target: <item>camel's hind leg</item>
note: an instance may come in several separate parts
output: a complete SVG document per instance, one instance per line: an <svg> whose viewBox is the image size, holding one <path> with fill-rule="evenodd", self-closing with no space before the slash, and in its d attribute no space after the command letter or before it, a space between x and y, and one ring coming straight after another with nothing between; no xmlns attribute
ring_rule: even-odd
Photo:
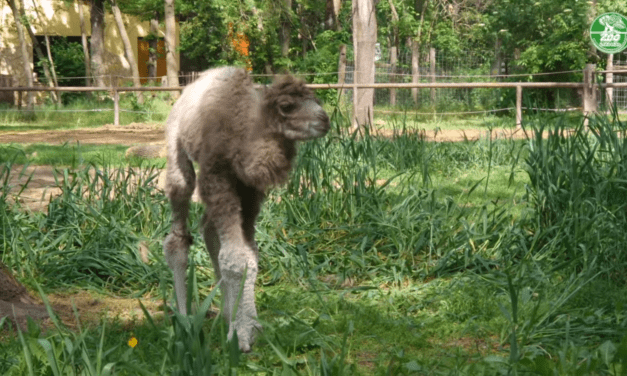
<svg viewBox="0 0 627 376"><path fill-rule="evenodd" d="M264 192L260 191L255 188L245 185L240 180L237 184L237 192L241 202L242 208L242 226L246 240L257 256L258 251L258 247L254 238L256 219L260 212L261 206L265 197Z"/></svg>
<svg viewBox="0 0 627 376"><path fill-rule="evenodd" d="M195 174L192 162L179 144L168 144L168 156L166 176L166 192L170 200L172 211L172 227L164 242L164 251L166 260L173 273L174 287L179 309L182 314L187 314L187 298L186 275L188 252L192 242L192 238L187 229L187 221L189 210L190 200L195 187Z"/></svg>
<svg viewBox="0 0 627 376"><path fill-rule="evenodd" d="M220 251L216 252L216 243L207 244L213 261L217 266L216 271L221 277L221 286L224 302L223 314L229 324L228 338L231 339L236 330L240 349L245 352L250 351L255 335L259 328L255 303L254 287L258 269L258 264L256 248L250 241L247 231L243 228L245 221L243 217L247 211L242 205L242 199L238 194L237 183L233 176L224 173L224 166L216 166L204 171L202 163L198 182L201 196L207 207L207 221L205 225L205 232L206 240L217 237Z"/></svg>
<svg viewBox="0 0 627 376"><path fill-rule="evenodd" d="M202 220L203 226L203 236L206 246L208 252L211 258L214 269L215 276L216 282L221 279L221 275L219 265L219 259L220 243L219 238L216 231L215 226L206 213L205 213Z"/></svg>

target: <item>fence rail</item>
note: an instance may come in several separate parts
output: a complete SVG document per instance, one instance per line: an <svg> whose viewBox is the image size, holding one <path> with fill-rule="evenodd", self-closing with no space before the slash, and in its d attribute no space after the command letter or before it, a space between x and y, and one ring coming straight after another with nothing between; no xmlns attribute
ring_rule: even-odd
<svg viewBox="0 0 627 376"><path fill-rule="evenodd" d="M627 82L608 82L600 84L594 82L594 73L602 73L625 74L627 70L618 70L595 72L593 66L589 65L584 71L584 82L452 82L406 83L381 83L359 84L355 83L333 84L307 84L308 88L321 90L328 89L347 89L355 91L362 89L410 89L429 88L433 89L488 88L510 88L516 90L516 127L522 127L522 89L527 88L571 88L583 90L583 113L587 114L596 111L596 92L601 89L627 88ZM113 93L114 107L114 125L119 125L119 92L174 91L182 91L185 86L173 87L152 87L148 86L140 87L53 87L36 86L38 87L0 87L0 92L15 91L19 92L32 91L39 92L43 91L64 92L88 92L105 91Z"/></svg>
<svg viewBox="0 0 627 376"><path fill-rule="evenodd" d="M575 82L477 82L455 83L439 83L383 83L361 84L348 83L344 84L307 84L306 86L312 89L356 89L372 88L376 89L397 88L405 89L418 88L512 88L520 87L525 88L584 88L587 84ZM0 91L47 91L70 92L86 92L105 91L114 92L175 91L182 91L186 86L172 87L65 87L61 86L57 87L49 87L40 86L36 87L0 87ZM595 89L614 88L627 88L627 82L618 82L614 83L592 84Z"/></svg>

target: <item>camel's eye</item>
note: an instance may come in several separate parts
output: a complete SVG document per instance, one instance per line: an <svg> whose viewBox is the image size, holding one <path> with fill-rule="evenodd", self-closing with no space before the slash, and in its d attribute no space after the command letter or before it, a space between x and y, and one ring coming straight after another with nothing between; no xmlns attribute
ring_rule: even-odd
<svg viewBox="0 0 627 376"><path fill-rule="evenodd" d="M296 108L297 107L296 104L292 103L287 103L279 106L279 108L282 114L289 114L293 112Z"/></svg>

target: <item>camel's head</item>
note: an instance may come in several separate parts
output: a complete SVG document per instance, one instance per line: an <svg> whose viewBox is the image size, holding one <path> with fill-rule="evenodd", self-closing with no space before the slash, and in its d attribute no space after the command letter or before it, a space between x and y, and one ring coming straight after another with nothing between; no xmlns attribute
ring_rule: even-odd
<svg viewBox="0 0 627 376"><path fill-rule="evenodd" d="M281 133L286 138L292 140L307 140L322 137L329 131L330 125L329 117L311 90L303 82L289 75L277 78L271 86L264 91L264 110L271 120L269 124L275 132Z"/></svg>

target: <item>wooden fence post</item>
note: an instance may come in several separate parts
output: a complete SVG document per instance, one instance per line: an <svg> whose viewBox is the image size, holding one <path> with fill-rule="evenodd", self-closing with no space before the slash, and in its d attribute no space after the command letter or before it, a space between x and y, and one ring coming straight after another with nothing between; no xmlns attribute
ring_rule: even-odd
<svg viewBox="0 0 627 376"><path fill-rule="evenodd" d="M414 40L410 37L408 41L411 46L412 52L411 57L411 61L412 83L420 83L420 61L419 63L420 47L419 42ZM414 105L417 106L419 105L419 88L411 88L411 94Z"/></svg>
<svg viewBox="0 0 627 376"><path fill-rule="evenodd" d="M522 86L518 85L516 87L516 126L517 130L522 128Z"/></svg>
<svg viewBox="0 0 627 376"><path fill-rule="evenodd" d="M606 70L609 72L606 72L606 77L605 82L610 84L613 83L613 73L610 72L614 70L613 62L614 54L608 54L607 59ZM606 87L606 105L608 112L611 112L613 107L613 87Z"/></svg>
<svg viewBox="0 0 627 376"><path fill-rule="evenodd" d="M113 89L114 109L114 126L118 126L120 125L120 121L119 116L120 118L119 103L119 93L116 87Z"/></svg>
<svg viewBox="0 0 627 376"><path fill-rule="evenodd" d="M597 99L596 90L594 86L594 73L596 66L595 64L587 64L583 72L584 79L583 96L583 113L585 117L584 121L584 125L587 126L588 124L588 118L591 114L597 110Z"/></svg>

